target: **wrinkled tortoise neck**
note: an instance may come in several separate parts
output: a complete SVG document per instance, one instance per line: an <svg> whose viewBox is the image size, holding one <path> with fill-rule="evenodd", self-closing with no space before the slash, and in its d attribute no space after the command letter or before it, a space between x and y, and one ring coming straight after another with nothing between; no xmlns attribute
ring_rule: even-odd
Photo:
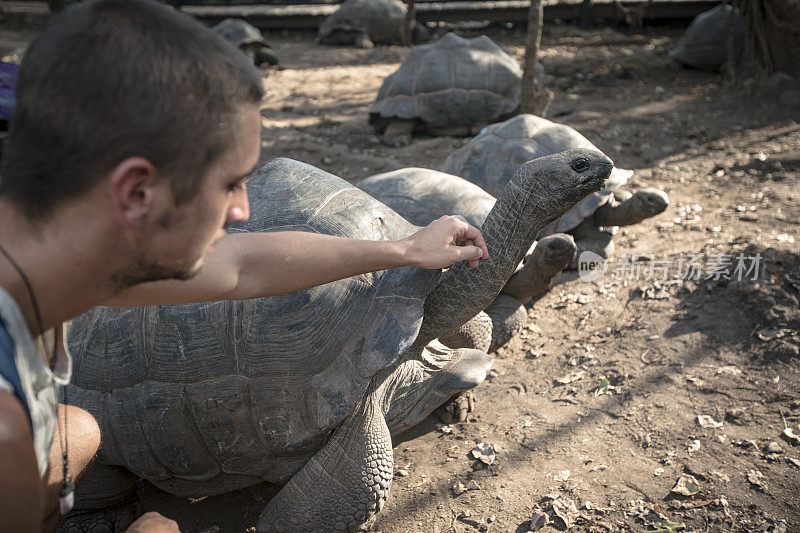
<svg viewBox="0 0 800 533"><path fill-rule="evenodd" d="M489 260L481 260L478 268L471 268L466 260L457 263L443 274L438 285L425 299L423 324L415 342L417 346L424 346L433 339L449 333L469 320L490 304L513 273L541 229L567 209L568 205L542 194L533 194L533 191L544 190L538 184L545 183L546 177L536 175L547 170L527 167L516 172L489 214L481 229L489 250Z"/></svg>

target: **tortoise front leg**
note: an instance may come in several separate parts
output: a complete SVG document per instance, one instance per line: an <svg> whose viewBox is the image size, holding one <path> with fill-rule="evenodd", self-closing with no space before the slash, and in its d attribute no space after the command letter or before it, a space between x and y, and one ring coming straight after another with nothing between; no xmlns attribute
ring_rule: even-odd
<svg viewBox="0 0 800 533"><path fill-rule="evenodd" d="M64 518L57 529L58 533L103 533L123 531L137 518L139 501L136 476L123 467L103 464L99 462L92 462L76 485L76 505Z"/></svg>
<svg viewBox="0 0 800 533"><path fill-rule="evenodd" d="M527 323L527 310L521 300L505 294L499 294L486 310L452 332L439 338L439 341L449 348L470 348L479 350L483 352L492 352L504 345L525 327Z"/></svg>
<svg viewBox="0 0 800 533"><path fill-rule="evenodd" d="M439 341L448 347L453 349L464 348L473 348L487 353L491 344L491 339L493 326L492 319L483 311L457 329L450 333L439 338Z"/></svg>
<svg viewBox="0 0 800 533"><path fill-rule="evenodd" d="M374 48L374 44L371 40L368 33L366 31L362 31L355 36L354 43L355 46L364 49L370 49Z"/></svg>
<svg viewBox="0 0 800 533"><path fill-rule="evenodd" d="M495 359L482 351L468 348L451 349L434 340L417 356L410 357L399 365L396 370L383 382L384 396L384 410L387 422L392 434L398 434L420 423L432 412L451 398L474 388L484 381Z"/></svg>
<svg viewBox="0 0 800 533"><path fill-rule="evenodd" d="M302 532L355 531L367 524L382 507L389 493L393 472L393 457L391 436L382 412L376 400L376 392L367 394L359 407L338 428L329 442L309 460L306 464L268 504L260 516L257 527L258 532Z"/></svg>
<svg viewBox="0 0 800 533"><path fill-rule="evenodd" d="M506 344L527 325L527 310L521 300L505 294L500 294L485 311L492 320L492 330L491 343L489 348L489 352L493 352Z"/></svg>
<svg viewBox="0 0 800 533"><path fill-rule="evenodd" d="M255 66L260 66L265 63L270 66L277 65L279 62L278 58L273 54L271 49L263 45L259 45L255 50L253 56Z"/></svg>

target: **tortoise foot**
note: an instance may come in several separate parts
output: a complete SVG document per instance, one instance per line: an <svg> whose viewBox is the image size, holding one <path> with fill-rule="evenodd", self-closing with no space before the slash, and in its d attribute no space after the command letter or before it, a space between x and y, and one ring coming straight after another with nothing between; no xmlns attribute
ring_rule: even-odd
<svg viewBox="0 0 800 533"><path fill-rule="evenodd" d="M354 45L359 48L366 49L370 49L374 48L374 44L367 33L361 33L357 35L354 41Z"/></svg>
<svg viewBox="0 0 800 533"><path fill-rule="evenodd" d="M412 136L414 128L414 120L403 120L395 119L388 124L385 131L384 130L382 141L386 144L393 147L397 147L409 145L412 141Z"/></svg>

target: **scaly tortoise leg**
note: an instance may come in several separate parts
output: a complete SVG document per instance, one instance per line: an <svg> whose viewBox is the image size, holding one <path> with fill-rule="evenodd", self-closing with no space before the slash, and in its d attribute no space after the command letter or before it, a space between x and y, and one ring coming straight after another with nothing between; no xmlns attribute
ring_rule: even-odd
<svg viewBox="0 0 800 533"><path fill-rule="evenodd" d="M377 399L375 391L365 396L357 410L345 420L334 433L330 441L305 464L267 505L259 517L257 532L308 532L355 531L367 524L382 507L388 496L393 474L393 457L391 436Z"/></svg>

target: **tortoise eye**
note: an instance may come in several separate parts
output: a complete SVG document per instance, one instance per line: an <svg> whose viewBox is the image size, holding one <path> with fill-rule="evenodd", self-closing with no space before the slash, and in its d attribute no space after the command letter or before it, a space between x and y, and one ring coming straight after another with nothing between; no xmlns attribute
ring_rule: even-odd
<svg viewBox="0 0 800 533"><path fill-rule="evenodd" d="M588 159L583 157L580 157L573 160L570 165L573 170L577 172L583 172L589 169L591 165Z"/></svg>

